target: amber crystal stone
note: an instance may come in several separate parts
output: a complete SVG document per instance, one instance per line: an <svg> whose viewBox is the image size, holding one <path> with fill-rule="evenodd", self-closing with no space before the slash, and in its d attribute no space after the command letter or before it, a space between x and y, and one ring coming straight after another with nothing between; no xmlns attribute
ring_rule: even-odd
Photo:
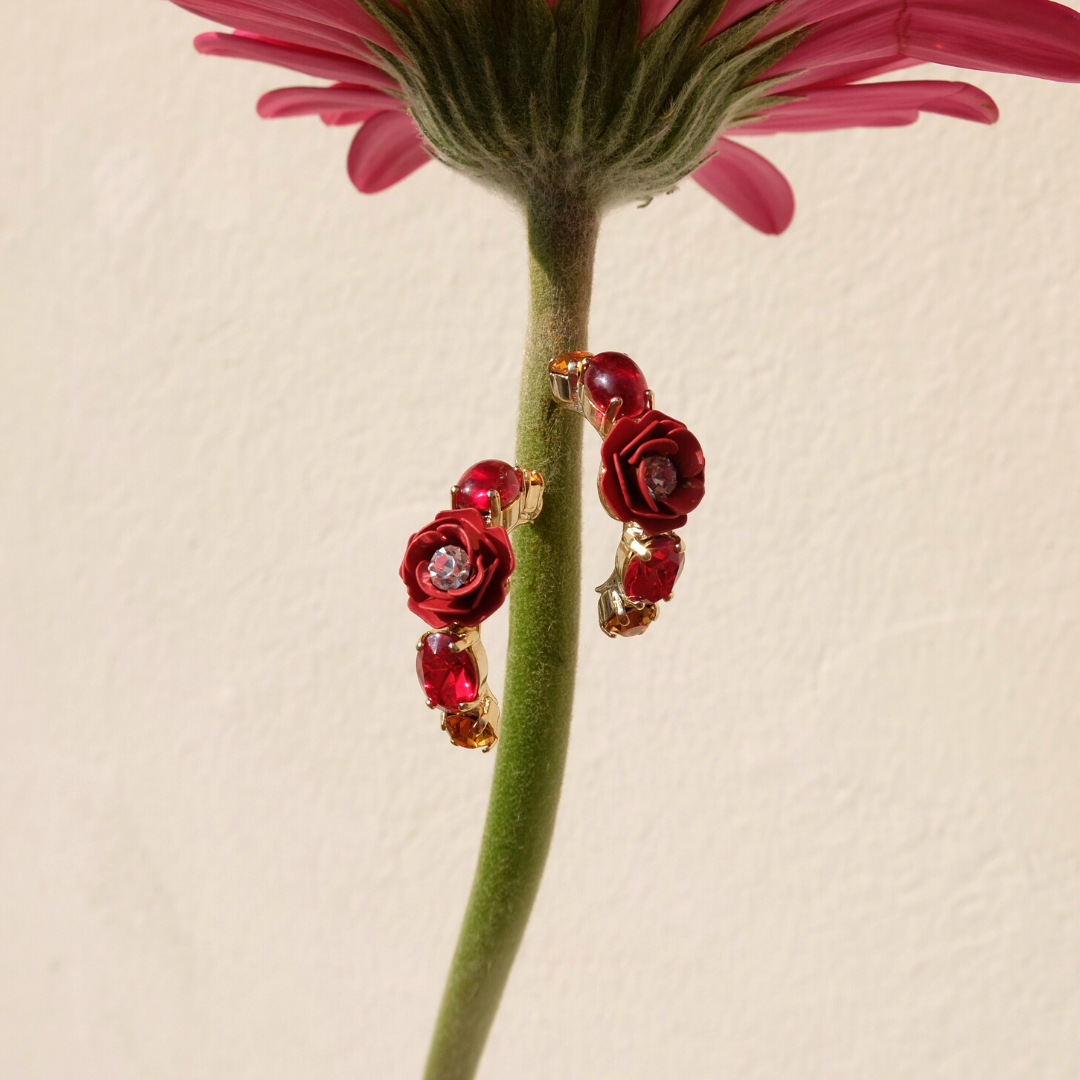
<svg viewBox="0 0 1080 1080"><path fill-rule="evenodd" d="M457 650L453 647L460 639L444 630L425 635L417 652L416 667L418 679L426 695L429 704L447 711L453 711L476 700L479 690L479 675L474 658L468 650Z"/></svg>
<svg viewBox="0 0 1080 1080"><path fill-rule="evenodd" d="M459 714L447 714L444 719L445 729L455 745L470 749L486 749L496 742L497 736L491 724L485 719Z"/></svg>
<svg viewBox="0 0 1080 1080"><path fill-rule="evenodd" d="M650 555L647 560L633 554L624 571L623 590L628 599L638 602L656 603L669 598L683 568L685 556L680 549L679 538L673 535L661 535L648 538L646 542Z"/></svg>
<svg viewBox="0 0 1080 1080"><path fill-rule="evenodd" d="M570 370L570 366L572 362L577 366L583 360L591 357L591 354L586 351L573 351L571 352L562 354L554 359L549 364L549 372L565 376L569 374Z"/></svg>
<svg viewBox="0 0 1080 1080"><path fill-rule="evenodd" d="M613 612L602 625L602 629L608 634L626 637L631 637L643 634L651 623L656 619L658 612L656 607L650 602L641 607L626 607L624 615L625 622L620 621L617 611Z"/></svg>
<svg viewBox="0 0 1080 1080"><path fill-rule="evenodd" d="M617 352L603 352L594 355L589 361L583 381L593 402L601 412L606 412L613 398L618 397L623 401L618 413L619 418L641 416L647 410L648 404L646 394L648 387L644 374L635 362L625 354Z"/></svg>
<svg viewBox="0 0 1080 1080"><path fill-rule="evenodd" d="M489 491L497 491L503 508L515 501L519 497L523 485L520 471L504 461L489 459L477 463L465 472L458 482L454 500L454 509L471 507L481 512L490 511Z"/></svg>

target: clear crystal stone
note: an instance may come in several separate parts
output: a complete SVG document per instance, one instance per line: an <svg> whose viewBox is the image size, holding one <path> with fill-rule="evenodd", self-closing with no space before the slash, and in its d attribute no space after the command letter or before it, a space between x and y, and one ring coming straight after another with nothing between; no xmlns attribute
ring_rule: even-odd
<svg viewBox="0 0 1080 1080"><path fill-rule="evenodd" d="M429 561L428 568L433 585L443 591L450 591L461 587L469 580L472 570L466 551L455 545L446 545L436 550Z"/></svg>
<svg viewBox="0 0 1080 1080"><path fill-rule="evenodd" d="M644 481L650 495L655 499L663 499L673 493L677 485L678 479L678 472L673 462L666 456L655 455L643 459L643 473Z"/></svg>

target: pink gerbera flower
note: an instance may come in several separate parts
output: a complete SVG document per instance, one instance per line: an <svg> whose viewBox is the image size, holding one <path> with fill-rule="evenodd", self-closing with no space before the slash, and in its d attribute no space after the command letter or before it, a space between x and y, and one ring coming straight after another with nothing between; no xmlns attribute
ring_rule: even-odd
<svg viewBox="0 0 1080 1080"><path fill-rule="evenodd" d="M728 109L682 169L736 214L764 233L783 232L794 214L794 197L787 181L772 164L737 139L755 135L911 124L922 111L991 124L999 114L988 94L965 82L933 80L866 83L870 77L927 62L1065 81L1080 81L1080 14L1050 0L794 0L766 5L759 0L729 0L704 6L691 0L646 0L638 4L610 2L597 16L600 32L617 22L624 38L627 19L637 17L632 46L641 52L676 19L681 21L669 37L680 49L696 31L701 56L724 39L743 107ZM262 96L257 111L269 119L314 114L330 125L360 125L348 155L348 174L359 191L373 193L393 185L436 156L470 170L421 97L440 93L425 64L422 35L407 36L426 6L415 0L397 8L389 1L362 6L354 0L174 0L191 11L236 28L236 34L206 33L195 39L199 52L266 62L331 81L329 85L287 87ZM494 67L473 35L445 30L449 74L442 95L460 112L482 62L486 74ZM488 38L488 53L515 49L514 0L491 4L504 37ZM559 0L549 17L551 41L570 24L564 9L590 6L583 0ZM578 51L582 69L595 68L598 54ZM519 5L535 23L538 0L520 0ZM504 157L516 154L514 132L505 133ZM623 195L652 195L647 183L638 191L623 183ZM681 84L669 89L674 106L694 73ZM533 107L544 93L530 86L531 100L517 111ZM516 61L527 83L530 60ZM543 27L533 37L542 47L546 40ZM461 84L453 86L455 64ZM635 92L632 79L623 92Z"/></svg>

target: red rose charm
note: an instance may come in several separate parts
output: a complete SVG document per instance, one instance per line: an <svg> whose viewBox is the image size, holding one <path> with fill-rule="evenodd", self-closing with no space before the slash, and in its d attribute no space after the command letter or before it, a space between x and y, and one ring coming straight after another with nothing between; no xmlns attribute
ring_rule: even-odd
<svg viewBox="0 0 1080 1080"><path fill-rule="evenodd" d="M680 422L656 410L649 410L640 417L619 419L601 446L601 467L598 483L601 498L610 515L624 522L636 522L649 533L672 531L686 524L687 514L697 507L704 495L704 456L698 439Z"/></svg>
<svg viewBox="0 0 1080 1080"><path fill-rule="evenodd" d="M400 572L409 594L408 608L434 628L452 625L476 626L496 611L504 602L508 580L516 562L505 528L488 528L479 510L466 508L439 512L431 523L410 538Z"/></svg>

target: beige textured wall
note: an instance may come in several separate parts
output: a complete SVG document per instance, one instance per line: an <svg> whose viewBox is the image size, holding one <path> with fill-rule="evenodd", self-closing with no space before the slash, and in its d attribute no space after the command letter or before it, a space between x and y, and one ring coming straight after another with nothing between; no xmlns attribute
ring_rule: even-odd
<svg viewBox="0 0 1080 1080"><path fill-rule="evenodd" d="M0 1076L14 1080L406 1080L417 1077L473 865L493 758L452 750L421 702L411 668L419 622L406 612L396 570L405 535L445 502L447 485L475 458L510 455L525 288L521 230L510 209L436 166L376 199L356 196L343 173L347 132L254 118L256 93L291 80L256 66L197 58L188 45L199 22L161 2L45 0L5 14L0 84ZM913 129L775 139L765 148L793 179L801 204L792 232L777 241L756 236L695 188L610 218L602 233L592 343L631 352L647 369L662 405L694 426L709 454L710 496L685 532L692 556L677 598L645 639L611 643L596 631L588 592L580 695L561 816L545 885L481 1073L485 1080L736 1078L743 1080L1076 1080L1080 1051L1080 89L984 76L1005 117L995 130L930 117ZM586 584L606 577L618 530L589 505ZM503 617L487 633L500 684Z"/></svg>

